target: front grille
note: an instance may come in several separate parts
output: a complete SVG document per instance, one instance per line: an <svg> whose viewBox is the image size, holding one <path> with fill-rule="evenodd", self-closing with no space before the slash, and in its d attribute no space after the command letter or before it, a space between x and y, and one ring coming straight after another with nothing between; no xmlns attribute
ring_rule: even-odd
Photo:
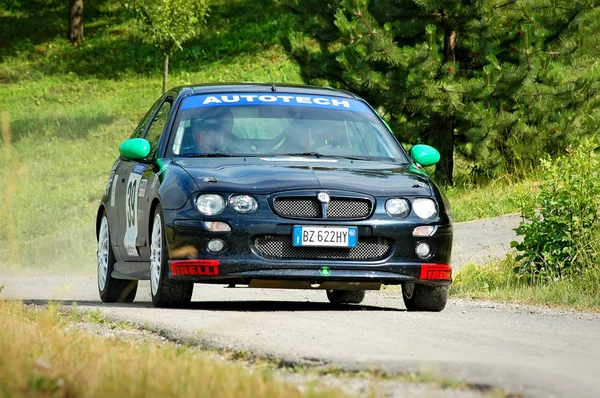
<svg viewBox="0 0 600 398"><path fill-rule="evenodd" d="M322 218L321 203L315 197L306 196L302 197L279 197L274 200L274 205L276 213L282 217L303 218ZM368 217L372 209L372 202L366 199L333 197L327 205L327 218L350 219L364 218Z"/></svg>
<svg viewBox="0 0 600 398"><path fill-rule="evenodd" d="M391 240L380 237L370 237L360 238L356 247L352 248L305 247L296 247L292 245L292 238L288 235L263 235L255 238L254 244L260 255L264 257L276 259L301 259L346 260L351 261L364 260L379 260L388 256L391 250Z"/></svg>
<svg viewBox="0 0 600 398"><path fill-rule="evenodd" d="M284 197L275 199L274 204L276 212L280 215L286 217L321 218L321 204L316 198L308 197Z"/></svg>
<svg viewBox="0 0 600 398"><path fill-rule="evenodd" d="M332 198L327 208L327 218L363 218L368 216L371 211L371 202L363 199L341 198Z"/></svg>

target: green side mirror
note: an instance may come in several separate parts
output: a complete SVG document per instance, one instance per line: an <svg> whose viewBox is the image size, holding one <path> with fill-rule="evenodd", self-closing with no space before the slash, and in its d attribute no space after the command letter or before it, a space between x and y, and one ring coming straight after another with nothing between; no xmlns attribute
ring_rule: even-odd
<svg viewBox="0 0 600 398"><path fill-rule="evenodd" d="M412 147L410 151L410 155L415 162L422 166L428 166L436 164L440 159L440 153L436 149L432 147L427 145L420 144Z"/></svg>
<svg viewBox="0 0 600 398"><path fill-rule="evenodd" d="M125 157L130 159L137 160L142 159L148 156L150 152L151 148L150 144L146 139L140 138L132 138L134 139L129 139L122 143L120 147L120 154Z"/></svg>

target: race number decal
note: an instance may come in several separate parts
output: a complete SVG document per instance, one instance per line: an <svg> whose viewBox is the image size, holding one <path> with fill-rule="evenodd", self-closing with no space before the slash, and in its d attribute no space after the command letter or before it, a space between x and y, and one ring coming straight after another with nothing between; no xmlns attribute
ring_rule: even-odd
<svg viewBox="0 0 600 398"><path fill-rule="evenodd" d="M112 182L111 195L111 207L114 207L115 205L116 183L117 185L118 176L119 175L115 174Z"/></svg>
<svg viewBox="0 0 600 398"><path fill-rule="evenodd" d="M142 173L146 167L145 165L137 164L133 169L128 179L126 190L125 206L126 230L124 238L124 246L129 256L139 256L136 245L136 242L138 234L138 198Z"/></svg>
<svg viewBox="0 0 600 398"><path fill-rule="evenodd" d="M140 186L138 196L140 197L144 197L145 195L148 180L143 178L140 182Z"/></svg>

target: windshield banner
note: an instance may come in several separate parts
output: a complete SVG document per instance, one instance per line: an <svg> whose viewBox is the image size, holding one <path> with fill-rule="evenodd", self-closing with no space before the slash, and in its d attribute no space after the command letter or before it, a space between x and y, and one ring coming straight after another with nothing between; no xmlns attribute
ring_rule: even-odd
<svg viewBox="0 0 600 398"><path fill-rule="evenodd" d="M220 94L198 95L185 98L180 109L184 110L203 107L226 106L250 106L263 105L294 106L324 108L347 110L364 113L372 113L363 102L348 98L325 96L318 96L286 94L242 93L238 94L227 93L229 94Z"/></svg>

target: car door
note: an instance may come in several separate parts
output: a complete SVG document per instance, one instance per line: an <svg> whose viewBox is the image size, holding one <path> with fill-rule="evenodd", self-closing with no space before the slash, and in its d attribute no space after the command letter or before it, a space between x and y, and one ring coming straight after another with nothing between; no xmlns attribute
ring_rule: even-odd
<svg viewBox="0 0 600 398"><path fill-rule="evenodd" d="M125 214L122 204L125 196L127 177L131 171L132 166L130 161L120 156L115 163L111 171L112 181L111 185L110 198L107 198L106 207L111 232L111 242L114 249L114 253L118 261L123 261L121 254L123 243L124 220ZM160 98L153 104L135 129L130 138L140 138L144 134L152 119L163 102L165 98Z"/></svg>
<svg viewBox="0 0 600 398"><path fill-rule="evenodd" d="M141 136L149 141L151 145L150 155L142 161L138 161L127 159L121 159L121 174L120 181L122 193L118 205L121 216L119 222L119 236L123 238L120 247L122 258L126 261L149 261L149 253L148 224L152 221L148 213L150 204L147 192L148 183L152 184L155 177L151 161L154 156L159 140L165 129L172 107L173 101L172 97L165 97L148 126Z"/></svg>

